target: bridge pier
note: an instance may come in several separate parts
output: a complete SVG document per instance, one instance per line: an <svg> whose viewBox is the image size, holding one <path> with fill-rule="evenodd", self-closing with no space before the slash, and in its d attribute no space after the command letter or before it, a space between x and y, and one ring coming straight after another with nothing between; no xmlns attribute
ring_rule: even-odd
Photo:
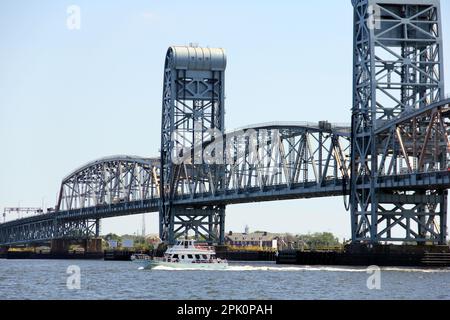
<svg viewBox="0 0 450 320"><path fill-rule="evenodd" d="M64 254L70 252L70 246L75 244L80 245L85 251L85 253L102 253L102 239L95 238L93 239L84 239L80 240L68 239L53 239L51 242L51 252L53 253Z"/></svg>
<svg viewBox="0 0 450 320"><path fill-rule="evenodd" d="M102 247L102 240L101 238L97 238L95 239L87 239L83 240L83 248L84 248L86 253L99 253L103 252Z"/></svg>
<svg viewBox="0 0 450 320"><path fill-rule="evenodd" d="M51 241L51 245L50 245L52 254L53 253L66 253L69 251L70 247L73 243L73 240L65 239L54 239L52 240Z"/></svg>

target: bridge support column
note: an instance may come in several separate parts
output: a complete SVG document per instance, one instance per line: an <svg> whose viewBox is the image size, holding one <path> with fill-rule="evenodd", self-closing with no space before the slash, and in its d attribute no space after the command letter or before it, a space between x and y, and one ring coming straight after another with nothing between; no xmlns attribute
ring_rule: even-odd
<svg viewBox="0 0 450 320"><path fill-rule="evenodd" d="M440 241L439 245L447 245L447 235L448 231L447 227L448 211L448 190L444 190L442 194L440 206Z"/></svg>
<svg viewBox="0 0 450 320"><path fill-rule="evenodd" d="M352 177L350 198L352 226L352 242L357 243L370 243L374 245L384 242L444 243L446 238L447 198L446 192L440 190L430 181L428 186L415 186L414 176L419 173L447 170L448 140L447 125L439 112L424 113L410 121L400 122L405 115L424 110L429 106L444 99L443 41L440 1L428 0L388 2L380 0L353 0L354 12L354 46L351 172ZM380 177L410 176L400 188L394 186L388 191L379 185ZM426 42L421 33L426 34Z"/></svg>
<svg viewBox="0 0 450 320"><path fill-rule="evenodd" d="M98 238L96 239L87 239L83 240L83 248L84 248L86 253L101 253L102 251L102 239Z"/></svg>
<svg viewBox="0 0 450 320"><path fill-rule="evenodd" d="M95 234L96 238L99 238L100 234L100 219L96 219L95 224Z"/></svg>
<svg viewBox="0 0 450 320"><path fill-rule="evenodd" d="M102 252L102 239L97 238L93 239L84 239L80 240L72 239L53 239L51 242L51 253L69 253L71 245L81 245L82 248L84 248L86 253L98 253Z"/></svg>
<svg viewBox="0 0 450 320"><path fill-rule="evenodd" d="M424 244L428 243L446 245L447 197L448 191L421 191L391 191L380 192L377 194L378 202L375 239L379 241L401 241L405 243L411 243ZM360 228L361 236L369 232L369 229Z"/></svg>
<svg viewBox="0 0 450 320"><path fill-rule="evenodd" d="M66 239L54 239L52 240L51 241L51 252L54 253L68 253L71 245L73 244L72 240Z"/></svg>
<svg viewBox="0 0 450 320"><path fill-rule="evenodd" d="M178 238L190 236L194 236L197 241L204 241L210 244L224 244L225 226L225 206L206 206L204 207L194 207L190 208L180 207L174 207L170 209L172 214L168 221L162 225L168 235L168 239L164 239L173 245Z"/></svg>

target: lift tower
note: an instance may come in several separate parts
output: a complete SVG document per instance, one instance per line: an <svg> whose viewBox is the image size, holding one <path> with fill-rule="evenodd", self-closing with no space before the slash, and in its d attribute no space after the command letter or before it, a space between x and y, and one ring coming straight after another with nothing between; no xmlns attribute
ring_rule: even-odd
<svg viewBox="0 0 450 320"><path fill-rule="evenodd" d="M224 92L226 61L226 56L223 49L210 48L201 48L195 45L169 48L166 58L163 95L161 149L161 185L160 234L161 239L171 244L178 238L193 232L197 240L204 240L210 243L224 243L225 206L221 205L197 206L175 206L172 201L177 195L187 197L209 190L216 190L222 187L220 184L224 175L224 165L219 163L207 163L202 154L204 144L213 140L224 133ZM216 154L218 158L224 155Z"/></svg>
<svg viewBox="0 0 450 320"><path fill-rule="evenodd" d="M437 112L425 113L406 128L395 123L406 115L424 110L428 105L444 100L443 44L440 4L440 0L353 0L354 14L354 44L352 134L351 224L352 228L352 239L354 243L406 242L443 244L446 240L447 191L431 185L421 188L405 186L392 190L379 188L379 178L387 176L410 175L413 180L414 174L446 170L448 148L447 125ZM390 124L390 134L380 135L378 129Z"/></svg>

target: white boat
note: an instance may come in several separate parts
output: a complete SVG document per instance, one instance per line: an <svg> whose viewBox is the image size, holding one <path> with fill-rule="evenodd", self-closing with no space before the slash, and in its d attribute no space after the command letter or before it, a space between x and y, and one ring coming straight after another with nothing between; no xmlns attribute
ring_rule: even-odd
<svg viewBox="0 0 450 320"><path fill-rule="evenodd" d="M196 243L192 240L180 240L173 246L168 248L164 254L164 257L158 258L154 258L148 255L138 254L132 256L131 260L145 269L152 269L158 266L179 269L195 269L218 270L225 270L228 266L228 261L217 258L214 248Z"/></svg>

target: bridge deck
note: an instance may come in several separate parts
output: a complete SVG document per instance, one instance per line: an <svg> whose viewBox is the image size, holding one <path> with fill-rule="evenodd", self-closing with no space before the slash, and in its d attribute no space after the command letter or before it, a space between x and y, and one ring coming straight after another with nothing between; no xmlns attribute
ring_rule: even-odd
<svg viewBox="0 0 450 320"><path fill-rule="evenodd" d="M183 197L179 198L174 201L174 205L198 205L221 204L226 205L270 201L317 198L348 195L349 190L343 186L343 180L334 180L326 182L323 186L319 186L314 182L298 184L289 186L285 184L261 188L251 188L244 190L236 190L218 191L214 195L208 194L200 194L195 197ZM154 212L158 212L160 203L160 198L156 198L146 200L122 203L105 206L90 207L86 208L55 212L11 221L0 224L0 229L8 228L20 225L32 224L55 219L69 220L92 219L100 219ZM387 176L379 178L378 188L386 190L393 189L397 190L424 189L429 189L430 185L440 189L446 189L450 188L450 172L446 171L435 172L397 176Z"/></svg>

